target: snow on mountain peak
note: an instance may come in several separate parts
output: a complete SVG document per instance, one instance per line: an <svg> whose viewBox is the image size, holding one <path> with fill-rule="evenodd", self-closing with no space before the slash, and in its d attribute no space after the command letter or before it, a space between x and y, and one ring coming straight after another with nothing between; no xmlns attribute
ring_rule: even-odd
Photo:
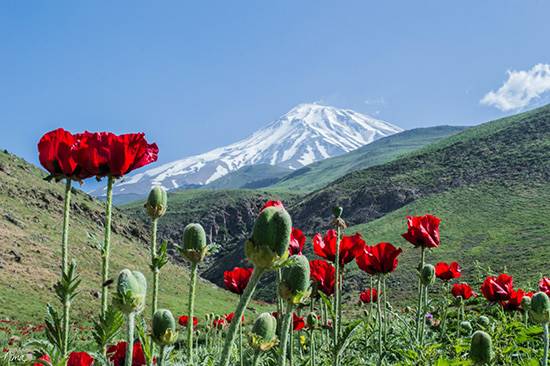
<svg viewBox="0 0 550 366"><path fill-rule="evenodd" d="M314 162L354 150L377 139L402 131L402 129L389 123L346 109L339 109L335 107L304 103L298 105L276 120L242 140L227 146L218 148L205 153L170 162L144 172L132 175L115 185L113 194L146 194L152 186L161 185L167 190L207 184L246 165L265 164L278 165L293 169L297 169ZM95 191L95 195L103 195L104 191Z"/></svg>

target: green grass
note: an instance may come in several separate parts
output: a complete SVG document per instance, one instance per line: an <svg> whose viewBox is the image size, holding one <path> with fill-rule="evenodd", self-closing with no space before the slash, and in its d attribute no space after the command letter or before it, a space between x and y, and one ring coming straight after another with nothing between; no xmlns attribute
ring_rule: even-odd
<svg viewBox="0 0 550 366"><path fill-rule="evenodd" d="M516 283L527 289L534 290L541 275L550 275L550 223L547 212L550 207L550 183L511 186L495 185L486 185L459 188L420 199L367 224L358 225L348 228L349 233L360 232L370 246L384 240L402 248L404 252L399 258L399 267L390 277L391 296L395 299L410 299L416 290L416 280L415 269L419 260L419 251L401 237L406 230L406 215L422 215L428 213L434 214L441 218L441 246L428 252L427 261L434 264L439 261L457 261L463 266L463 278L474 283L478 292L481 275L476 268L476 260L480 263L484 269L490 268L492 273L500 273L505 271L514 276ZM366 278L353 264L350 268L352 274L348 280L358 288L366 285Z"/></svg>
<svg viewBox="0 0 550 366"><path fill-rule="evenodd" d="M58 277L59 268L62 215L63 184L43 182L44 172L11 154L0 152L0 159L0 265L2 266L0 280L0 318L28 321L38 321L44 318L46 303L57 304L52 288ZM79 295L74 304L74 318L88 323L98 314L100 306L97 296L100 290L100 253L98 247L103 237L103 204L78 190L74 190L69 239L70 257L76 259L82 280ZM111 273L114 277L124 267L142 271L150 281L149 254L146 242L149 234L140 222L130 218L116 208L113 215L113 229L111 263ZM186 308L189 276L187 269L174 263L169 263L162 269L159 306L169 308L176 314L184 313ZM195 311L200 315L210 312L223 313L232 311L236 305L238 298L209 282L199 280ZM22 257L18 263L16 256Z"/></svg>
<svg viewBox="0 0 550 366"><path fill-rule="evenodd" d="M350 172L367 168L371 166L379 165L396 159L405 154L416 150L464 130L466 127L444 126L435 126L437 127L419 128L406 131L380 139L349 153L317 162L307 166L292 173L270 187L270 189L303 192L308 192L320 188Z"/></svg>

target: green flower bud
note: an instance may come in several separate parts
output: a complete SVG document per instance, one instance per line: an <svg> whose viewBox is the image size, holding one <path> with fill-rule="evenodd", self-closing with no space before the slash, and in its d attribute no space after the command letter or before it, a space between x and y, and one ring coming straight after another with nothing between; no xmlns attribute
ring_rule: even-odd
<svg viewBox="0 0 550 366"><path fill-rule="evenodd" d="M193 223L188 225L184 228L183 241L183 245L181 249L182 255L192 262L197 263L201 262L208 253L208 248L206 240L206 234L204 228L199 224Z"/></svg>
<svg viewBox="0 0 550 366"><path fill-rule="evenodd" d="M425 286L427 286L434 283L435 279L435 268L433 265L429 264L425 264L422 268L420 272L420 276L422 284Z"/></svg>
<svg viewBox="0 0 550 366"><path fill-rule="evenodd" d="M471 323L468 321L462 321L460 324L460 329L466 334L471 334L471 333L473 329Z"/></svg>
<svg viewBox="0 0 550 366"><path fill-rule="evenodd" d="M164 215L166 211L167 207L167 194L165 190L161 187L157 186L157 187L152 188L150 192L147 200L144 206L146 209L149 216L153 219L157 219Z"/></svg>
<svg viewBox="0 0 550 366"><path fill-rule="evenodd" d="M309 263L306 257L302 255L293 255L288 259L288 263L281 269L281 281L279 284L279 293L282 299L290 303L295 304L301 303L310 296L311 292L310 283L310 270Z"/></svg>
<svg viewBox="0 0 550 366"><path fill-rule="evenodd" d="M485 332L481 331L476 331L473 335L471 341L470 358L477 364L489 364L493 356L492 345L492 340L489 334Z"/></svg>
<svg viewBox="0 0 550 366"><path fill-rule="evenodd" d="M172 314L169 310L165 309L158 309L153 316L152 325L152 335L154 342L160 346L165 346L173 344L177 340L176 323L174 318Z"/></svg>
<svg viewBox="0 0 550 366"><path fill-rule="evenodd" d="M261 313L254 322L250 336L249 342L252 348L262 351L266 351L274 347L278 342L276 335L277 323L276 318L269 313Z"/></svg>
<svg viewBox="0 0 550 366"><path fill-rule="evenodd" d="M529 314L533 322L540 324L544 324L550 322L550 299L546 293L542 292L538 292L534 294L531 300L531 304Z"/></svg>
<svg viewBox="0 0 550 366"><path fill-rule="evenodd" d="M521 301L521 306L524 311L528 311L530 308L532 299L528 296L524 296Z"/></svg>
<svg viewBox="0 0 550 366"><path fill-rule="evenodd" d="M337 207L333 207L332 212L336 219L341 217L343 212L343 208L339 206L335 206Z"/></svg>
<svg viewBox="0 0 550 366"><path fill-rule="evenodd" d="M138 313L142 311L145 305L147 286L146 280L143 274L137 271L131 271L128 269L123 269L119 274L117 282L117 287L116 292L113 297L113 303L122 313L127 314L134 312Z"/></svg>
<svg viewBox="0 0 550 366"><path fill-rule="evenodd" d="M306 323L309 329L314 329L318 326L319 322L318 316L314 312L310 312L307 316L306 319Z"/></svg>
<svg viewBox="0 0 550 366"><path fill-rule="evenodd" d="M245 253L247 257L256 267L268 269L273 268L285 260L288 255L288 249L292 227L291 217L284 208L272 206L264 209L260 214L255 223L253 231L252 238L246 241L245 246Z"/></svg>
<svg viewBox="0 0 550 366"><path fill-rule="evenodd" d="M490 325L490 319L486 316L480 316L478 320L478 322L481 326L486 327Z"/></svg>

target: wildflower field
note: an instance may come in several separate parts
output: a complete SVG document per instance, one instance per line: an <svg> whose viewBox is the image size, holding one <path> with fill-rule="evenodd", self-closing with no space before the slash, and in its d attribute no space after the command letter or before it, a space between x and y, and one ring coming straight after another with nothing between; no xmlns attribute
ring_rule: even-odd
<svg viewBox="0 0 550 366"><path fill-rule="evenodd" d="M345 210L340 206L331 207L330 229L308 237L296 226L281 200L268 200L256 214L254 225L244 244L244 254L247 265L223 272L223 284L234 296L205 300L206 289L198 279L199 268L208 257L220 249L211 239L200 223L182 223L183 235L176 248L178 257L188 263L190 270L188 285L177 313L158 295L165 289L181 286L173 276L163 276L172 266L167 242L158 240L157 228L170 204L166 191L159 186L152 189L143 208L150 223L146 263L115 272L110 268L118 253L112 247L113 210L112 193L114 181L157 160L158 146L147 142L143 134L114 135L110 132L73 134L61 128L44 134L38 145L40 163L50 174L46 180L64 184L62 224L55 228L59 239L59 255L54 257L60 269L48 305L43 311L45 322L38 324L6 319L0 319L1 348L0 364L61 365L79 366L118 365L295 365L548 365L550 306L550 278L542 274L528 281L532 286L521 288L514 282L514 273L494 273L481 264L431 259L445 246L440 234L441 221L436 212L392 217L392 224L373 234L379 241L348 229ZM78 229L71 220L73 185L87 179L97 179L106 182L107 196L99 230L102 234L96 271L100 278L97 309L80 303L82 282L79 265L72 255L71 238ZM415 283L413 301L404 301L389 287L394 270L406 264ZM343 300L351 267L367 276L360 293L354 301ZM272 303L255 302L253 298L262 279L269 276L275 279L269 283L276 295ZM196 314L195 301L224 301L227 311ZM415 262L399 263L405 246L415 250ZM463 268L477 272L477 281L465 281L462 277ZM73 315L76 306L87 308L86 317ZM306 248L313 256L305 257Z"/></svg>

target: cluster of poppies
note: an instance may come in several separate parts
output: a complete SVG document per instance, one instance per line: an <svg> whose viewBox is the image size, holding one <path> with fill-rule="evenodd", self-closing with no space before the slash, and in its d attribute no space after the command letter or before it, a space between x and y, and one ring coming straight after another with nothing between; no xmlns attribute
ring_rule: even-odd
<svg viewBox="0 0 550 366"><path fill-rule="evenodd" d="M76 180L81 180L92 177L100 178L105 176L120 177L127 174L133 170L151 163L157 160L159 150L156 144L148 144L143 133L136 133L117 135L110 132L86 132L73 134L62 128L58 128L43 135L38 144L39 160L42 165L54 178L70 178Z"/></svg>

